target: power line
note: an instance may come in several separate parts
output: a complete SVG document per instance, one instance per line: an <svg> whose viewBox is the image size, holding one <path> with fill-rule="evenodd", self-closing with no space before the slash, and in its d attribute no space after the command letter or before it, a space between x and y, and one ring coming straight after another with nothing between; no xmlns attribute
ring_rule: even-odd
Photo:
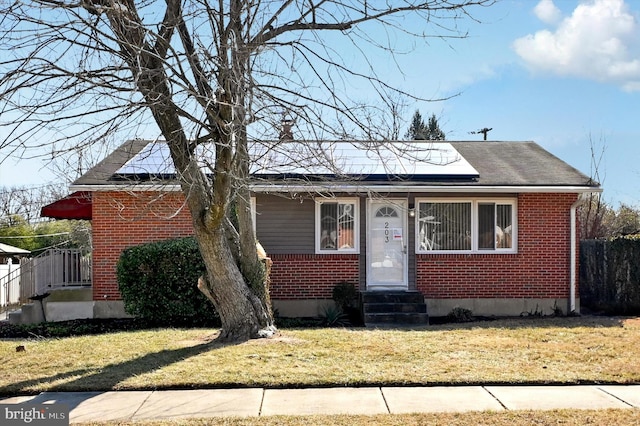
<svg viewBox="0 0 640 426"><path fill-rule="evenodd" d="M63 182L58 183L54 183L40 184L17 186L13 187L0 185L0 194L19 193L30 192L39 190L46 189L61 187L66 184Z"/></svg>
<svg viewBox="0 0 640 426"><path fill-rule="evenodd" d="M31 238L48 237L55 236L68 235L71 233L69 232L62 232L60 233L47 234L43 234L24 236L0 236L0 239L20 239Z"/></svg>
<svg viewBox="0 0 640 426"><path fill-rule="evenodd" d="M64 245L70 242L70 240L68 240L61 242L47 247L41 248L39 248L32 250L32 253L35 252L45 251L51 249Z"/></svg>

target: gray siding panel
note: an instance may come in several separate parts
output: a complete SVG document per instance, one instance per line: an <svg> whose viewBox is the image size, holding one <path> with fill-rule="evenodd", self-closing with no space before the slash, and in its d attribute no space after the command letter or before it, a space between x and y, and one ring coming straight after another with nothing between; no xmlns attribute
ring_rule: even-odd
<svg viewBox="0 0 640 426"><path fill-rule="evenodd" d="M302 204L298 198L294 200L278 196L263 194L256 194L256 227L257 239L265 249L267 254L315 254L315 227L314 223L315 211L315 202L311 199L304 199Z"/></svg>
<svg viewBox="0 0 640 426"><path fill-rule="evenodd" d="M416 285L416 276L415 239L415 218L409 217L408 220L408 227L407 231L408 235L408 244L407 248L408 252L408 290L417 290ZM414 209L415 213L415 195L411 194L408 194L408 205L409 209Z"/></svg>

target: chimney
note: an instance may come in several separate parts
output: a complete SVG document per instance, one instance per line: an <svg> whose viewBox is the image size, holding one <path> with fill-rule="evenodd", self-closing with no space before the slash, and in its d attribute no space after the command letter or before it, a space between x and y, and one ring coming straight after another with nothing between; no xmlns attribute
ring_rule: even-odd
<svg viewBox="0 0 640 426"><path fill-rule="evenodd" d="M290 119L283 119L281 123L282 127L280 132L279 139L281 141L293 141L294 139L293 135L292 128L294 124L294 120Z"/></svg>

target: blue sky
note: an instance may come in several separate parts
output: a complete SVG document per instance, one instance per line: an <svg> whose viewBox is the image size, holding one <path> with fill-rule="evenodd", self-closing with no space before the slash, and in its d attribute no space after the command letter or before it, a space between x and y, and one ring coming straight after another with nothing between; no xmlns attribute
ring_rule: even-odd
<svg viewBox="0 0 640 426"><path fill-rule="evenodd" d="M421 78L440 82L443 93L460 91L460 95L444 102L417 104L423 116L435 113L449 140L481 139L481 136L467 133L486 127L493 128L488 138L494 140L533 140L555 155L587 174L591 174L591 143L599 155L604 148L604 156L599 168L605 200L616 207L621 203L640 206L640 41L640 2L628 0L504 0L476 14L482 22L469 25L469 39L452 42L453 49L441 45L425 54L424 66L429 69Z"/></svg>
<svg viewBox="0 0 640 426"><path fill-rule="evenodd" d="M604 158L600 168L605 200L616 207L620 202L640 207L640 76L640 1L631 0L502 0L493 6L470 11L481 22L461 21L459 29L468 30L469 38L444 42L438 39L396 58L405 75L383 58L379 60L379 73L393 84L424 98L436 98L460 93L449 100L438 102L422 102L408 106L407 121L417 108L425 118L435 112L448 140L478 140L483 136L468 133L486 127L492 128L488 139L514 141L533 140L555 155L587 174L591 174L591 144L598 152L604 149ZM0 186L36 185L60 178L44 166L42 160L17 161L9 159L0 164Z"/></svg>

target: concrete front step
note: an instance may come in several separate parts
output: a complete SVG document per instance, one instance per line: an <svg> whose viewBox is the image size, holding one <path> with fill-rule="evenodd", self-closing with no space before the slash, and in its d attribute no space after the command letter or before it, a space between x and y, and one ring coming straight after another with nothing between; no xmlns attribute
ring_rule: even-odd
<svg viewBox="0 0 640 426"><path fill-rule="evenodd" d="M367 291L362 293L362 302L365 303L424 303L424 297L420 292L414 291Z"/></svg>
<svg viewBox="0 0 640 426"><path fill-rule="evenodd" d="M35 301L33 302L22 305L20 309L9 313L8 319L11 324L35 324L43 322L45 320L42 303L41 301Z"/></svg>
<svg viewBox="0 0 640 426"><path fill-rule="evenodd" d="M427 312L425 303L367 303L363 305L363 310L365 314L370 313L396 313L394 312L403 313L425 313Z"/></svg>
<svg viewBox="0 0 640 426"><path fill-rule="evenodd" d="M362 306L365 326L378 326L382 325L386 326L403 325L421 325L429 323L426 305L424 297L421 293L414 291L372 291L362 293Z"/></svg>
<svg viewBox="0 0 640 426"><path fill-rule="evenodd" d="M10 324L17 325L22 324L22 310L18 309L7 314L7 319Z"/></svg>

